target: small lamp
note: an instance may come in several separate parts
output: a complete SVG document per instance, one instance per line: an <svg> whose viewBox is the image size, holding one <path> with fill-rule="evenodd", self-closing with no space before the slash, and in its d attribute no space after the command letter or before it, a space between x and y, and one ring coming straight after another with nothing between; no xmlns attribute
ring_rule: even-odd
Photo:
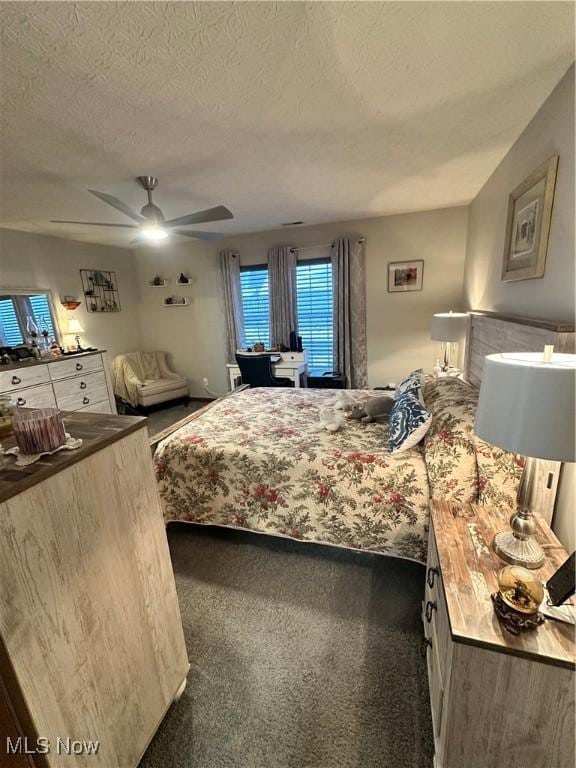
<svg viewBox="0 0 576 768"><path fill-rule="evenodd" d="M442 371L446 371L451 367L451 360L456 358L456 348L457 342L465 335L468 318L467 313L450 312L446 313L438 313L433 315L431 330L431 340L442 342L442 352L443 360Z"/></svg>
<svg viewBox="0 0 576 768"><path fill-rule="evenodd" d="M475 425L476 434L491 444L526 457L518 490L517 509L510 521L512 530L496 534L493 544L494 549L501 558L510 563L534 569L543 565L545 556L541 547L532 537L536 529L533 513L537 465L535 459L575 462L576 458L574 413L576 397L576 355L554 354L551 346L545 348L545 353L513 353L489 355L485 359Z"/></svg>
<svg viewBox="0 0 576 768"><path fill-rule="evenodd" d="M68 320L67 329L67 335L74 335L77 346L78 351L82 351L82 347L80 343L80 338L79 334L85 332L80 322L77 318L73 317Z"/></svg>

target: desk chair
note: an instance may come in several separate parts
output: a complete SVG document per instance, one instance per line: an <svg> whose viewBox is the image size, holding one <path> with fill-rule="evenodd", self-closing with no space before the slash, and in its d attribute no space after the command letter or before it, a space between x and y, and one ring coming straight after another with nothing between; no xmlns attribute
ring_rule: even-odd
<svg viewBox="0 0 576 768"><path fill-rule="evenodd" d="M294 382L287 378L278 378L273 375L271 359L269 355L244 355L236 354L236 362L240 369L243 384L247 384L253 387L294 387Z"/></svg>

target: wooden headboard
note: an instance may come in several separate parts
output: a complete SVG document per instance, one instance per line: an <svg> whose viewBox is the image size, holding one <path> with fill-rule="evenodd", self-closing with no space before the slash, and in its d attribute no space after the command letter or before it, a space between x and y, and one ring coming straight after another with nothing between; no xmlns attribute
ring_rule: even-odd
<svg viewBox="0 0 576 768"><path fill-rule="evenodd" d="M467 336L465 371L467 380L476 387L480 386L485 356L492 354L506 352L537 352L543 351L545 344L553 344L556 352L575 353L575 326L569 323L553 322L519 316L502 314L494 312L472 311Z"/></svg>
<svg viewBox="0 0 576 768"><path fill-rule="evenodd" d="M576 337L574 324L556 322L486 311L472 311L468 329L466 349L465 378L476 387L480 386L484 364L484 359L487 355L506 352L538 352L543 350L545 344L553 344L556 352L574 353ZM538 460L539 474L536 487L536 495L539 511L550 525L552 520L561 468L561 462Z"/></svg>

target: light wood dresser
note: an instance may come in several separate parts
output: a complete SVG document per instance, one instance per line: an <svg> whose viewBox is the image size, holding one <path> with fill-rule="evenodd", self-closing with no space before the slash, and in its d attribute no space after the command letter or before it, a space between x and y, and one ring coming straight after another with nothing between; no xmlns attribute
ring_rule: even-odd
<svg viewBox="0 0 576 768"><path fill-rule="evenodd" d="M0 766L135 768L172 701L182 692L189 666L159 496L153 470L145 419L78 412L65 414L66 431L84 441L77 451L62 451L22 469L15 468L11 457L0 457ZM68 753L75 742L100 742L96 754ZM20 745L15 755L8 755L7 736Z"/></svg>
<svg viewBox="0 0 576 768"><path fill-rule="evenodd" d="M0 395L9 394L16 406L31 408L57 407L63 410L116 414L115 400L105 350L95 352L88 352L70 356L36 360L0 366Z"/></svg>
<svg viewBox="0 0 576 768"><path fill-rule="evenodd" d="M427 660L435 749L435 768L574 768L574 716L575 654L574 627L548 620L536 630L515 637L502 628L493 610L490 594L497 591L497 574L506 564L495 555L490 547L494 533L507 528L509 514L487 507L438 502L432 507L423 617L425 637L423 647ZM544 581L566 560L567 553L543 520L538 518L538 539L547 552L546 564L535 573Z"/></svg>

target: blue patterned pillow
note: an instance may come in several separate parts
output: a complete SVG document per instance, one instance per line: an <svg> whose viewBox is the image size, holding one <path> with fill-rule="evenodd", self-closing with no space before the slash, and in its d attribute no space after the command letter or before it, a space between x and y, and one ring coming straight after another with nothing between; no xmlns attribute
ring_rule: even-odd
<svg viewBox="0 0 576 768"><path fill-rule="evenodd" d="M421 393L423 380L423 370L421 368L413 371L398 384L395 391L395 398L397 399L407 393L411 393L417 396L423 402Z"/></svg>
<svg viewBox="0 0 576 768"><path fill-rule="evenodd" d="M388 448L391 453L398 453L408 450L420 442L432 424L432 415L420 401L415 391L399 396L395 401L389 419L389 433Z"/></svg>

